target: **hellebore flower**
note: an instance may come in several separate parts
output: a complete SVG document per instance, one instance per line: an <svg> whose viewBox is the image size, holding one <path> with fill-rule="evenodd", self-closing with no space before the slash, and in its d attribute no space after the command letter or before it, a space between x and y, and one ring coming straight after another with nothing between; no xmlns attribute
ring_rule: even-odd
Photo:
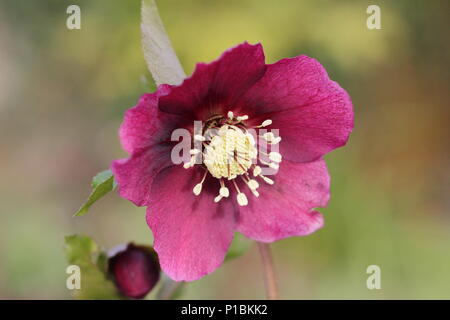
<svg viewBox="0 0 450 320"><path fill-rule="evenodd" d="M160 276L160 269L157 256L151 247L143 246L138 246L131 243L126 248L126 249L119 252L109 259L109 272L113 277L119 291L125 296L130 298L139 299L143 298L151 291L158 281Z"/></svg>
<svg viewBox="0 0 450 320"><path fill-rule="evenodd" d="M320 63L306 56L284 59L266 66L262 46L244 43L226 51L218 60L208 64L199 63L191 76L178 86L160 85L155 93L143 95L136 106L128 110L120 130L120 138L124 149L131 154L130 158L113 161L112 169L119 186L119 194L139 206L147 206L147 222L154 235L154 247L159 256L161 267L173 280L193 281L213 271L222 263L236 230L250 238L262 242L271 242L288 237L308 235L323 226L323 216L313 208L326 206L329 198L329 177L323 155L345 144L353 127L353 114L350 96L335 82L331 81ZM171 133L177 128L186 128L192 135L190 155L183 165L171 162L171 151L175 144L171 139ZM264 143L271 147L278 147L278 151L263 152L258 147ZM194 132L194 121L202 121L201 132ZM204 134L207 129L217 129L208 141ZM249 131L267 129L255 138ZM264 173L269 169L273 170L270 175ZM272 133L273 129L278 129L278 134Z"/></svg>

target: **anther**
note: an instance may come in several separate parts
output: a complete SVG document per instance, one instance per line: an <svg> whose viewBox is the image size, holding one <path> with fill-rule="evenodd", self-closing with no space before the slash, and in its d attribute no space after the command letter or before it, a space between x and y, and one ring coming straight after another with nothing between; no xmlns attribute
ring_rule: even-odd
<svg viewBox="0 0 450 320"><path fill-rule="evenodd" d="M275 137L273 133L271 132L266 132L268 133L264 133L262 137L270 144L277 144L281 141L281 137Z"/></svg>
<svg viewBox="0 0 450 320"><path fill-rule="evenodd" d="M190 159L190 161L183 164L183 166L185 169L189 169L189 168L194 166L195 162L195 156L192 156Z"/></svg>
<svg viewBox="0 0 450 320"><path fill-rule="evenodd" d="M201 183L196 184L193 189L193 193L197 196L201 193L202 189L202 185L204 182L208 172L206 170L200 182Z"/></svg>
<svg viewBox="0 0 450 320"><path fill-rule="evenodd" d="M258 176L260 177L267 183L271 185L275 184L273 183L275 182L271 179L265 176L261 175Z"/></svg>
<svg viewBox="0 0 450 320"><path fill-rule="evenodd" d="M252 190L256 190L259 186L258 182L256 180L252 179L250 179L247 183L250 189Z"/></svg>
<svg viewBox="0 0 450 320"><path fill-rule="evenodd" d="M242 115L244 116L239 116L236 118L238 122L239 121L243 121L248 120L249 116L247 115Z"/></svg>
<svg viewBox="0 0 450 320"><path fill-rule="evenodd" d="M269 144L274 144L272 145L277 144L281 141L281 137L278 137L274 138L271 142L270 140Z"/></svg>
<svg viewBox="0 0 450 320"><path fill-rule="evenodd" d="M224 181L221 178L220 180L220 184L221 186L219 190L219 196L224 197L228 197L229 195L229 190L225 185Z"/></svg>
<svg viewBox="0 0 450 320"><path fill-rule="evenodd" d="M191 155L195 155L201 152L199 151L201 150L195 149L191 149L190 152Z"/></svg>
<svg viewBox="0 0 450 320"><path fill-rule="evenodd" d="M198 183L198 185L197 183L193 189L193 193L197 196L201 193L202 189L202 183Z"/></svg>
<svg viewBox="0 0 450 320"><path fill-rule="evenodd" d="M243 193L238 193L237 197L237 201L240 206L244 206L248 205L248 200L245 194Z"/></svg>
<svg viewBox="0 0 450 320"><path fill-rule="evenodd" d="M271 160L278 163L282 161L282 157L280 153L276 152L270 152L269 155L270 160Z"/></svg>
<svg viewBox="0 0 450 320"><path fill-rule="evenodd" d="M204 141L207 139L201 135L195 135L194 138L195 140L200 141Z"/></svg>
<svg viewBox="0 0 450 320"><path fill-rule="evenodd" d="M221 187L219 191L220 196L224 197L228 197L229 195L229 189L226 187Z"/></svg>
<svg viewBox="0 0 450 320"><path fill-rule="evenodd" d="M268 126L272 124L272 120L268 119L264 121L263 122L260 126L260 127L264 127Z"/></svg>
<svg viewBox="0 0 450 320"><path fill-rule="evenodd" d="M278 170L279 168L279 164L274 162L270 162L272 163L269 163L269 167L275 170Z"/></svg>
<svg viewBox="0 0 450 320"><path fill-rule="evenodd" d="M274 140L275 138L274 134L271 132L266 132L268 133L264 133L263 136L264 139L269 142Z"/></svg>
<svg viewBox="0 0 450 320"><path fill-rule="evenodd" d="M253 174L255 177L261 174L262 170L260 166L255 166L255 168L253 170Z"/></svg>
<svg viewBox="0 0 450 320"><path fill-rule="evenodd" d="M246 206L248 204L248 200L245 194L241 192L235 180L232 180L234 186L237 192L238 193L236 198L239 205L242 206Z"/></svg>
<svg viewBox="0 0 450 320"><path fill-rule="evenodd" d="M260 128L270 126L272 124L272 120L270 119L266 119L268 120L264 120L260 125L255 127L256 128Z"/></svg>

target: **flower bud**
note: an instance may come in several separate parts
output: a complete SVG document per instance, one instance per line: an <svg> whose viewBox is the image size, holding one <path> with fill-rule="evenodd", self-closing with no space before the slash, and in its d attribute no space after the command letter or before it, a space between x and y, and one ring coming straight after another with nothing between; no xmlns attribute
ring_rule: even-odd
<svg viewBox="0 0 450 320"><path fill-rule="evenodd" d="M160 276L160 268L157 255L151 247L143 246L139 246L129 243L125 250L120 251L109 259L109 272L113 277L118 289L124 296L136 299L140 299L144 297L151 291L158 281Z"/></svg>

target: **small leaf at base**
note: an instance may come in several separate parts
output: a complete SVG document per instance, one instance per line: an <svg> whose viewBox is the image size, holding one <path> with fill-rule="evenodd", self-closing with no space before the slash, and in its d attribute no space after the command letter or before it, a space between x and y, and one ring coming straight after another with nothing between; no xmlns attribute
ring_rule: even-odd
<svg viewBox="0 0 450 320"><path fill-rule="evenodd" d="M97 174L93 179L91 184L93 189L87 200L79 209L73 216L81 216L87 213L90 207L98 200L111 191L114 190L117 185L114 179L114 176L110 170L106 170Z"/></svg>

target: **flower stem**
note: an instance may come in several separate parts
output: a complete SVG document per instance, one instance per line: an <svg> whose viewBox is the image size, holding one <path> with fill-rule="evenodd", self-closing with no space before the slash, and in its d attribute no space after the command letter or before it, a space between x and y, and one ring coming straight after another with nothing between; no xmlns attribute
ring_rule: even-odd
<svg viewBox="0 0 450 320"><path fill-rule="evenodd" d="M262 261L263 266L264 268L265 284L267 299L272 300L278 300L278 292L277 283L275 275L274 266L270 248L270 244L259 242L257 242Z"/></svg>
<svg viewBox="0 0 450 320"><path fill-rule="evenodd" d="M171 300L176 299L185 283L183 282L176 282L168 278L165 278L162 282L162 283L161 287L156 296L157 301L158 300Z"/></svg>

